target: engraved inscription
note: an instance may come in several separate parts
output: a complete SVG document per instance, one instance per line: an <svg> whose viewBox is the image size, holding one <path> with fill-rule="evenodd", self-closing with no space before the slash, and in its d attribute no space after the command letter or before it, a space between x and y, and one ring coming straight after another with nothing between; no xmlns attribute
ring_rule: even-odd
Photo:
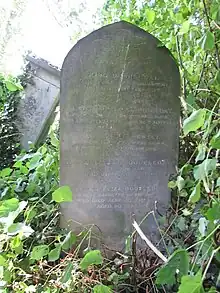
<svg viewBox="0 0 220 293"><path fill-rule="evenodd" d="M70 186L73 193L73 203L62 203L63 222L72 219L71 224L74 229L78 222L84 225L93 224L101 230L110 249L123 249L125 238L132 233L132 220L133 214L139 223L148 212L154 210L156 201L159 212L163 214L168 206L170 195L167 185L170 174L174 172L177 159L178 143L179 111L179 74L175 63L168 50L157 47L158 41L154 37L134 26L125 22L119 22L101 29L93 33L79 42L69 53L64 63L62 71L60 106L61 106L61 122L60 126L61 144L61 184ZM157 228L155 223L146 220L142 227L146 234L155 237Z"/></svg>

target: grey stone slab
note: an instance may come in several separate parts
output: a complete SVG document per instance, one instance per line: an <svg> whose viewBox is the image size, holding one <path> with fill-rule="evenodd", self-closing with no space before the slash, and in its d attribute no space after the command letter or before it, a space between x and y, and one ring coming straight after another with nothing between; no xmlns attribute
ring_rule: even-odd
<svg viewBox="0 0 220 293"><path fill-rule="evenodd" d="M23 98L21 100L19 105L17 114L18 118L18 124L19 130L21 134L21 143L22 147L28 150L29 148L29 142L37 145L43 141L47 135L49 127L53 121L54 117L54 112L57 105L59 101L60 79L60 70L48 64L45 60L32 57L28 55L27 59L29 62L28 68L32 78L25 89Z"/></svg>
<svg viewBox="0 0 220 293"><path fill-rule="evenodd" d="M131 233L133 216L139 223L148 212L154 210L156 205L160 213L164 213L170 202L170 194L167 185L170 174L175 173L178 155L179 120L180 112L180 78L177 66L169 51L165 48L158 47L159 40L143 30L126 22L118 22L95 31L77 43L68 54L64 62L61 72L61 94L60 98L61 116L60 124L61 146L61 185L70 185L74 196L73 203L63 203L61 209L62 214L61 221L62 226L69 224L72 229L78 229L80 223L84 225L95 224L100 229L103 243L109 248L119 250L123 249L126 237ZM156 241L158 233L153 217L149 217L141 226L144 232L152 241Z"/></svg>

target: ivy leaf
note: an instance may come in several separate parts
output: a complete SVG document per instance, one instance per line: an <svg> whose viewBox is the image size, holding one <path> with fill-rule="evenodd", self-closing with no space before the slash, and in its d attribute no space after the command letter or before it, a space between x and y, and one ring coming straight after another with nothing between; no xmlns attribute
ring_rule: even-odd
<svg viewBox="0 0 220 293"><path fill-rule="evenodd" d="M70 231L65 238L61 245L62 245L63 250L68 251L75 243L77 239L77 236L71 231Z"/></svg>
<svg viewBox="0 0 220 293"><path fill-rule="evenodd" d="M216 168L216 164L217 162L215 158L213 159L207 159L205 160L200 164L194 167L193 173L194 175L195 180L203 180L207 175L208 177L209 172L215 170Z"/></svg>
<svg viewBox="0 0 220 293"><path fill-rule="evenodd" d="M39 260L43 258L44 256L48 255L49 251L49 249L48 245L38 245L40 246L35 246L32 251L31 254L30 258L34 260Z"/></svg>
<svg viewBox="0 0 220 293"><path fill-rule="evenodd" d="M108 286L102 285L97 285L93 288L93 292L96 293L112 293L113 291Z"/></svg>
<svg viewBox="0 0 220 293"><path fill-rule="evenodd" d="M213 49L215 45L215 41L214 34L211 32L209 31L202 37L201 42L201 48L205 50L211 50Z"/></svg>
<svg viewBox="0 0 220 293"><path fill-rule="evenodd" d="M155 18L155 12L151 9L147 9L146 11L146 15L148 23L151 24L154 22Z"/></svg>
<svg viewBox="0 0 220 293"><path fill-rule="evenodd" d="M55 260L59 259L61 250L61 246L59 243L55 249L51 250L48 256L48 260L51 261L57 261Z"/></svg>
<svg viewBox="0 0 220 293"><path fill-rule="evenodd" d="M171 256L166 264L161 268L157 274L156 283L156 284L161 285L172 285L176 283L176 279L175 277L177 269L179 272L178 276L181 278L184 275L188 274L189 266L189 257L187 252L188 251L179 249L174 252Z"/></svg>
<svg viewBox="0 0 220 293"><path fill-rule="evenodd" d="M80 263L80 267L82 270L86 270L90 265L97 265L102 264L103 260L101 253L99 250L92 250L94 251L89 251L84 257L81 261Z"/></svg>
<svg viewBox="0 0 220 293"><path fill-rule="evenodd" d="M179 31L179 34L182 35L188 33L190 27L190 23L188 20L184 22L183 23Z"/></svg>
<svg viewBox="0 0 220 293"><path fill-rule="evenodd" d="M199 201L201 196L200 189L200 181L193 190L193 191L190 196L188 202L193 203L195 203Z"/></svg>
<svg viewBox="0 0 220 293"><path fill-rule="evenodd" d="M63 186L57 189L57 190L53 192L52 196L53 200L57 202L57 203L66 202L72 202L72 192L69 186Z"/></svg>
<svg viewBox="0 0 220 293"><path fill-rule="evenodd" d="M205 119L206 114L206 110L204 109L200 109L198 110L193 112L188 118L184 120L183 125L184 136L185 134L186 136L189 132L193 131L197 131L196 130L203 126Z"/></svg>
<svg viewBox="0 0 220 293"><path fill-rule="evenodd" d="M202 285L202 275L200 271L194 276L183 276L181 280L181 284L179 288L178 293L184 293L188 292L193 293L203 293L205 292Z"/></svg>
<svg viewBox="0 0 220 293"><path fill-rule="evenodd" d="M211 147L215 149L220 149L220 129L217 134L213 136L210 142Z"/></svg>
<svg viewBox="0 0 220 293"><path fill-rule="evenodd" d="M66 283L71 279L73 267L73 263L71 262L69 262L65 269L65 270L62 276L61 281L62 283Z"/></svg>

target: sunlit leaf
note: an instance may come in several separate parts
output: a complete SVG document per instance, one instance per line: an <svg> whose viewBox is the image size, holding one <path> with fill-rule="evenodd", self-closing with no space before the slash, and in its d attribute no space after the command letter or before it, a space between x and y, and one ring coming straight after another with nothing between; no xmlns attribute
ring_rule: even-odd
<svg viewBox="0 0 220 293"><path fill-rule="evenodd" d="M5 84L8 90L12 92L14 92L20 89L16 84L10 81L5 81Z"/></svg>
<svg viewBox="0 0 220 293"><path fill-rule="evenodd" d="M202 280L202 275L200 271L194 276L183 276L181 280L181 285L180 285L178 293L188 293L186 292L195 293L201 293L205 292L202 285L203 281Z"/></svg>
<svg viewBox="0 0 220 293"><path fill-rule="evenodd" d="M188 118L184 120L183 125L183 130L185 135L192 131L196 131L198 129L203 126L205 120L206 110L204 109L200 109L198 110L193 112Z"/></svg>
<svg viewBox="0 0 220 293"><path fill-rule="evenodd" d="M83 270L87 269L90 265L97 265L102 264L103 260L101 253L99 250L92 250L94 251L89 251L84 257L81 261L80 264L81 269Z"/></svg>
<svg viewBox="0 0 220 293"><path fill-rule="evenodd" d="M148 20L149 24L152 24L154 22L155 18L155 14L154 10L148 9L146 11L147 22Z"/></svg>
<svg viewBox="0 0 220 293"><path fill-rule="evenodd" d="M182 35L188 33L190 27L190 23L188 20L184 22L183 23L179 31L179 34Z"/></svg>
<svg viewBox="0 0 220 293"><path fill-rule="evenodd" d="M9 228L8 226L8 231L9 235L15 235L19 233L23 233L21 234L25 237L29 237L34 231L30 226L25 225L25 223L16 223L12 224Z"/></svg>
<svg viewBox="0 0 220 293"><path fill-rule="evenodd" d="M52 196L53 200L57 202L57 203L66 202L72 202L72 192L69 186L63 186L57 189L57 190L53 192Z"/></svg>

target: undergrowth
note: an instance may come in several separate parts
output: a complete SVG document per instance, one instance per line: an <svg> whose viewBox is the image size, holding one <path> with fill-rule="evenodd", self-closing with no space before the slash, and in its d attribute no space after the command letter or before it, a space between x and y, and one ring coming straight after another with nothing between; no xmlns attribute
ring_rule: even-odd
<svg viewBox="0 0 220 293"><path fill-rule="evenodd" d="M140 5L140 1L119 1L108 0L103 10L105 22L120 19L127 20L140 26L159 38L171 51L178 61L182 79L182 91L181 100L182 104L179 169L168 185L172 192L171 206L166 215L158 220L158 228L166 248L162 257L156 254L146 244L146 250L135 251L135 240L138 235L135 229L131 239L131 248L122 253L118 253L110 260L102 253L89 246L93 226L85 228L78 234L59 228L59 203L72 200L72 194L68 186L59 187L59 142L55 131L51 129L48 141L37 150L33 149L26 153L21 153L7 166L1 165L0 178L0 232L0 292L93 292L97 293L118 292L170 292L187 293L218 292L220 285L220 176L219 166L220 132L219 128L220 116L219 112L220 92L220 62L219 51L220 33L219 29L220 13L218 1L181 1L176 0L151 2ZM4 91L7 86L6 80L1 79ZM82 255L81 247L87 247ZM7 155L7 148L3 153Z"/></svg>

